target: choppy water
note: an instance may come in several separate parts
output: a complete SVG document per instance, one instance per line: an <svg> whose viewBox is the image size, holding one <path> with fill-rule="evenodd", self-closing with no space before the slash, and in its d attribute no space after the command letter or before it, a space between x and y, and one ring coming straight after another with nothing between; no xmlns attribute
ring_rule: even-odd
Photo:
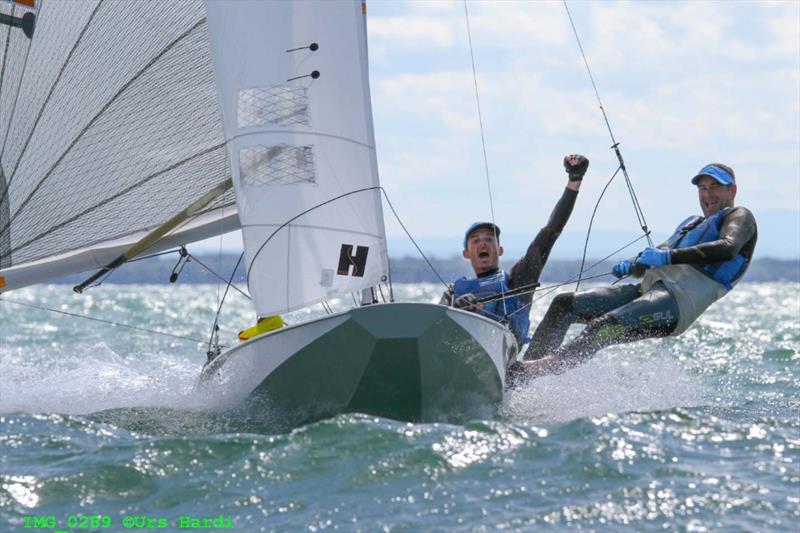
<svg viewBox="0 0 800 533"><path fill-rule="evenodd" d="M528 529L738 531L796 531L800 505L800 283L744 284L716 304L681 338L649 341L607 349L586 365L561 376L543 378L509 394L498 417L462 425L410 424L358 415L341 416L281 433L253 413L210 415L192 389L205 355L200 345L0 302L0 530L31 530L33 517L54 517L60 529L81 524L74 515L104 515L114 531L125 529L124 518L152 519L149 530L177 530L182 514L200 518L231 517L234 531L281 530L451 530ZM65 286L41 287L9 293L6 297L204 340L207 336L217 299L217 287L106 286L77 297ZM244 298L234 298L223 317L222 340L230 342L237 328L253 320ZM400 286L400 298L432 301L438 297L434 285ZM536 303L532 322L540 320L549 298Z"/></svg>

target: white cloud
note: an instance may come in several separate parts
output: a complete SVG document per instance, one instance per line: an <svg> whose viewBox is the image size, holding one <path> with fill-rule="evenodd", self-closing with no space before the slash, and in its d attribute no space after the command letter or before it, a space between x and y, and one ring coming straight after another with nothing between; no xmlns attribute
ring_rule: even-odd
<svg viewBox="0 0 800 533"><path fill-rule="evenodd" d="M455 17L464 12L462 0L420 0L416 1L404 2L411 13L427 15L433 14L451 17Z"/></svg>
<svg viewBox="0 0 800 533"><path fill-rule="evenodd" d="M517 48L519 52L527 51L538 43L551 45L563 43L572 37L567 32L568 26L561 3L549 2L469 2L470 22L474 39L490 46L501 46L508 49Z"/></svg>
<svg viewBox="0 0 800 533"><path fill-rule="evenodd" d="M604 104L651 226L672 229L678 216L696 209L696 199L686 181L700 166L714 159L729 162L745 180L740 195L742 202L753 208L799 209L800 121L800 4L677 2L594 3L572 2L570 6ZM582 202L592 204L616 165L605 125L561 3L533 3L469 2L495 202L511 231L526 231L541 224L561 184L560 156L571 151L585 152L592 160L591 175L582 192ZM485 180L468 47L461 3L413 4L400 16L432 20L449 28L452 43L441 47L387 47L379 75L373 70L373 94L382 178L389 180L396 199L408 210L420 209L410 220L416 234L459 234L463 222L485 212ZM628 228L633 215L623 186L614 184L600 211L597 228ZM585 227L591 205L583 205L573 216L574 228ZM379 41L387 44L402 25L388 26ZM434 206L446 202L446 217Z"/></svg>
<svg viewBox="0 0 800 533"><path fill-rule="evenodd" d="M439 17L405 16L393 16L389 17L374 17L369 20L369 35L371 42L375 42L377 46L433 48L454 46L455 42L454 32L451 26L452 22Z"/></svg>
<svg viewBox="0 0 800 533"><path fill-rule="evenodd" d="M779 2L767 5L777 12L772 16L768 18L767 23L773 35L775 42L769 47L774 53L784 55L796 60L800 54L800 2Z"/></svg>
<svg viewBox="0 0 800 533"><path fill-rule="evenodd" d="M377 100L384 99L388 107L387 112L413 115L419 118L421 127L429 126L437 121L449 128L451 133L457 133L469 126L469 122L476 125L472 74L467 72L438 72L423 74L404 74L379 80L374 85Z"/></svg>

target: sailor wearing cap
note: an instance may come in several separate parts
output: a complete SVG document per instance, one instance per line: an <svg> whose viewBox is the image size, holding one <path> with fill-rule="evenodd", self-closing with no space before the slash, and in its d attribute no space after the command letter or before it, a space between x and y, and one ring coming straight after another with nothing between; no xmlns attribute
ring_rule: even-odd
<svg viewBox="0 0 800 533"><path fill-rule="evenodd" d="M542 228L529 246L525 255L507 273L499 268L499 257L503 255L503 248L500 244L500 228L492 222L481 221L470 224L464 235L462 256L470 261L475 276L459 278L442 297L440 303L473 311L506 324L511 329L521 346L528 340L530 306L532 293L552 248L568 220L574 206L578 191L589 164L588 159L580 155L569 155L564 158L564 166L569 176L566 188L554 209L546 226ZM514 289L529 287L531 291L481 304L476 301L494 296L499 296Z"/></svg>
<svg viewBox="0 0 800 533"><path fill-rule="evenodd" d="M672 236L656 248L647 248L634 258L616 263L611 272L620 279L629 275L643 278L639 284L599 288L581 292L560 294L555 298L534 334L524 359L541 359L516 366L515 371L527 376L563 371L588 359L598 350L606 346L652 337L674 336L683 332L714 302L729 292L747 270L757 239L757 226L753 215L745 206L734 207L737 185L733 169L721 163L714 163L703 167L690 181L697 187L702 216L691 216L679 224ZM575 322L587 324L586 328L571 342L561 345L568 327Z"/></svg>

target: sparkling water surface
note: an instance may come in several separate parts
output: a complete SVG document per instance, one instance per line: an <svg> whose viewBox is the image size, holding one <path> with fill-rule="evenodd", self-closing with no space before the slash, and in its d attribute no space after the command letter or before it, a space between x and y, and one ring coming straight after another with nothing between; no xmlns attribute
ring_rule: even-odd
<svg viewBox="0 0 800 533"><path fill-rule="evenodd" d="M800 283L741 284L680 337L647 341L605 349L587 364L563 375L542 378L508 394L496 418L460 424L411 424L361 415L344 415L286 431L254 412L214 413L192 390L205 357L205 345L0 302L0 531L26 530L25 516L53 515L65 531L67 515L107 515L112 521L111 531L123 530L124 517L164 518L170 531L178 528L180 516L233 518L233 531L310 530L370 531L465 530L571 530L796 531L800 514ZM65 286L43 286L7 293L9 299L206 341L220 294L218 286L136 286L104 285L77 297ZM232 344L237 330L253 322L253 313L246 299L234 293L221 318L220 343ZM420 284L395 287L398 300L437 301L440 287ZM550 297L535 302L531 321L537 324L548 305ZM291 323L322 314L321 308L287 316Z"/></svg>

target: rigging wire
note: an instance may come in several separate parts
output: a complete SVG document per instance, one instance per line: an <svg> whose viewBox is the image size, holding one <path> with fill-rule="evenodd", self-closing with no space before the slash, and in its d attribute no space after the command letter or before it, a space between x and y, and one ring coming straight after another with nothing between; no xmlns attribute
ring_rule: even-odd
<svg viewBox="0 0 800 533"><path fill-rule="evenodd" d="M621 152L619 148L619 144L616 140L601 99L585 53L583 48L573 19L566 0L562 0L565 9L579 49L601 111L610 136L612 141L612 147L617 157L619 163L619 167L610 180L609 184L620 170L622 171L628 191L632 201L637 220L643 232L647 239L649 246L653 246L648 227L644 214L635 192L622 156ZM576 286L576 291L580 284L580 276ZM586 247L584 249L584 258L585 260ZM589 236L587 232L587 246ZM594 219L594 212L591 218ZM606 189L604 187L603 195ZM596 204L595 213L597 208Z"/></svg>
<svg viewBox="0 0 800 533"><path fill-rule="evenodd" d="M532 299L531 304L544 298L550 294L556 289L560 287L571 283L583 273L579 273L562 283L555 285L541 288L542 293L536 298ZM608 255L585 270L584 272L591 270L594 267L621 251L637 242L645 237L645 235L641 235L631 242ZM607 272L605 273L582 278L586 280L594 279L614 274L611 272Z"/></svg>
<svg viewBox="0 0 800 533"><path fill-rule="evenodd" d="M581 263L575 289L576 293L578 291L582 280L581 274L584 272L584 267L587 254L588 246L595 216L599 207L600 203L608 188L621 169L618 167L604 187L594 206L588 227L585 241L582 256Z"/></svg>
<svg viewBox="0 0 800 533"><path fill-rule="evenodd" d="M488 161L481 107L480 102L476 68L471 34L471 30L467 0L463 0L467 32L470 54L476 104L480 130L482 149L489 200L491 219L495 236L495 240L499 241L495 219L492 190ZM505 297L503 300L503 311L506 312ZM501 295L505 292L501 285ZM451 298L451 302L455 303L455 298Z"/></svg>
<svg viewBox="0 0 800 533"><path fill-rule="evenodd" d="M109 324L120 327L177 338L202 344L207 341L190 338L126 324L39 306L2 297L0 301L4 301L30 307L61 314ZM195 257L190 255L201 266L226 283L226 288L218 305L210 338L207 343L207 353L213 353L211 347L214 342L214 337L218 330L219 317L228 293L231 287L249 299L252 298L232 283L235 274L244 257L244 251L239 257L227 281ZM406 227L390 200L387 193L381 186L352 191L313 207L302 214L340 198L354 193L372 189L377 189L382 192L394 216L427 264L446 288L446 283L419 246ZM134 262L179 252L177 250L171 250L151 254L133 259L127 262ZM326 301L321 303L328 314L334 313ZM114 271L110 271L98 284L106 280ZM392 291L391 279L389 279L389 290ZM224 348L228 346L219 344L217 347Z"/></svg>
<svg viewBox="0 0 800 533"><path fill-rule="evenodd" d="M584 269L586 259L589 240L592 229L595 216L600 203L609 186L621 169L619 167L605 185L594 207L590 220L585 241L584 246L579 273L571 278L571 280L577 279L575 291L578 291L582 279L591 279L581 277L582 273L592 269L596 265L628 247L646 237L650 242L650 232L649 230L629 243L618 249L588 268Z"/></svg>
<svg viewBox="0 0 800 533"><path fill-rule="evenodd" d="M188 255L193 261L197 263L224 284L228 282L219 274L206 265L195 256L190 253ZM234 284L232 284L232 288L238 292L243 296L249 300L252 300L252 297ZM222 257L222 251L220 247L219 257L218 260L221 269ZM219 301L219 289L220 285L218 283L217 288L217 301Z"/></svg>
<svg viewBox="0 0 800 533"><path fill-rule="evenodd" d="M217 260L217 268L221 270L222 266L222 247L223 235L224 234L220 233L219 238L219 244ZM219 280L225 281L218 275L218 281L216 285L216 291L215 295L216 299L216 304L219 305L221 294L221 285ZM220 217L219 224L220 230L222 227L222 217ZM203 266L201 262L197 262ZM224 207L223 209L223 216L224 214Z"/></svg>
<svg viewBox="0 0 800 533"><path fill-rule="evenodd" d="M207 354L209 361L220 354L218 350L212 351L211 347L214 342L215 335L219 330L219 317L226 297L232 284L236 271L244 258L245 252L243 251L240 255L232 271L221 300L218 306L207 348ZM215 349L220 347L223 345L216 344Z"/></svg>
<svg viewBox="0 0 800 533"><path fill-rule="evenodd" d="M197 258L198 257L188 252L187 251L186 257L191 259L223 283L229 282L217 272ZM179 253L180 249L176 249L172 250L168 250L131 259L125 262L127 264L171 254ZM86 288L90 288L102 285L117 269L111 271L96 283ZM249 300L253 298L233 283L232 285L233 289ZM217 294L217 303L219 303L219 294ZM221 250L219 259L221 267ZM218 286L218 293L219 291L219 284Z"/></svg>
<svg viewBox="0 0 800 533"><path fill-rule="evenodd" d="M270 234L260 246L254 255L247 268L247 283L249 288L249 274L256 259L267 244L278 232L295 220L314 210L350 195L372 190L380 190L396 219L429 267L439 279L443 285L447 288L447 284L421 249L397 213L386 192L382 186L374 186L353 190L342 194L319 203L294 216L283 223ZM388 280L391 290L391 277Z"/></svg>
<svg viewBox="0 0 800 533"><path fill-rule="evenodd" d="M485 135L480 102L476 68L471 33L467 0L464 0L464 7L471 62L476 102L477 112L479 123L485 174L489 199L491 218L492 223L495 224L495 216L494 211L492 189L486 148Z"/></svg>
<svg viewBox="0 0 800 533"><path fill-rule="evenodd" d="M565 281L552 285L542 287L537 283L529 284L507 292L505 296L497 296L479 300L478 303L487 303L505 298L531 293L545 291L539 297L532 300L531 304L545 297L557 288L570 284L577 278L583 274L590 271L610 258L625 249L631 246L645 237L645 235L641 235L633 240L602 258ZM585 280L595 279L613 274L611 272L607 272L583 278ZM520 311L518 309L515 313Z"/></svg>
<svg viewBox="0 0 800 533"><path fill-rule="evenodd" d="M447 283L432 264L415 240L396 211L388 196L388 195L383 187L380 188L393 214L398 222L417 250L431 270L437 277L446 289L449 287ZM391 282L389 278L389 290L393 295L393 290Z"/></svg>
<svg viewBox="0 0 800 533"><path fill-rule="evenodd" d="M282 224L261 244L247 268L248 287L249 285L249 273L256 258L272 238L282 229L298 218L318 208L350 195L371 190L380 190L396 219L427 264L444 286L448 288L447 284L424 253L408 230L392 204L385 189L380 186L374 186L351 191L322 202L296 215ZM221 311L230 288L233 284L233 280L236 270L244 257L244 250L240 255L228 281L225 291L218 306L208 345L207 353L210 360L218 355L217 351L212 351L211 347L214 341L214 337L219 329L218 324ZM333 312L326 302L321 302L326 311ZM391 277L389 279L389 290L392 291Z"/></svg>
<svg viewBox="0 0 800 533"><path fill-rule="evenodd" d="M2 301L18 305L73 317L103 323L117 327L135 330L174 338L201 344L206 341L201 340L160 331L108 320L46 307L5 297L0 297L0 301Z"/></svg>

